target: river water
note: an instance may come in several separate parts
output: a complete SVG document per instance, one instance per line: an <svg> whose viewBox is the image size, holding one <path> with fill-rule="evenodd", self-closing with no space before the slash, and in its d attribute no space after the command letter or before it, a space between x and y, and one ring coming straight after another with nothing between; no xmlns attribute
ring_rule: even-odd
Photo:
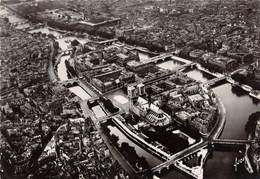
<svg viewBox="0 0 260 179"><path fill-rule="evenodd" d="M70 87L69 90L77 96L78 96L83 100L87 100L91 98L91 97L84 89L79 86L73 86L75 87Z"/></svg>
<svg viewBox="0 0 260 179"><path fill-rule="evenodd" d="M42 27L44 28L39 28L32 30L29 31L29 33L39 33L40 31L40 33L48 35L51 34L57 38L63 35L59 32L46 27Z"/></svg>
<svg viewBox="0 0 260 179"><path fill-rule="evenodd" d="M247 93L238 88L231 87L233 86L229 83L225 83L220 85L213 88L213 90L217 96L221 99L224 104L227 113L226 118L226 122L225 127L222 133L221 138L242 139L247 139L247 135L244 129L245 126L249 116L252 113L260 110L260 103L256 103ZM198 81L203 82L210 80L211 78L207 75L200 71L196 69L186 72L187 75L192 78Z"/></svg>
<svg viewBox="0 0 260 179"><path fill-rule="evenodd" d="M70 42L74 40L76 40L83 44L89 41L87 37L85 38L73 36L64 36L63 38L63 33L54 29L47 27L41 27L43 28L39 28L28 31L28 32L33 34L34 33L40 33L48 35L51 34L55 37L56 37L56 41L59 43L59 47L60 47L62 51L66 51L70 46Z"/></svg>
<svg viewBox="0 0 260 179"><path fill-rule="evenodd" d="M108 125L109 130L110 128L110 132L111 136L113 134L119 137L119 139L118 144L120 145L124 142L129 144L132 148L133 146L135 150L136 151L138 156L140 157L144 156L147 161L150 167L154 167L162 163L162 161L148 152L143 149L128 139L118 128L114 126Z"/></svg>
<svg viewBox="0 0 260 179"><path fill-rule="evenodd" d="M226 108L227 114L227 118L225 127L221 136L221 138L246 139L247 135L244 129L245 125L250 114L260 109L260 104L254 103L252 98L248 94L244 94L239 91L234 90L230 84L226 83L216 87L212 89L218 97L222 100ZM241 176L234 171L233 165L236 155L235 153L219 152L214 152L212 158L208 160L205 166L205 171L204 176L208 179L233 179L246 177L248 179L252 179L255 178L248 175L241 175ZM119 143L126 142L130 145L134 147L139 155L145 157L151 166L161 163L161 161L144 150L137 145L132 142L121 132L115 127L110 126L112 132L119 137ZM187 72L187 75L192 78L201 82L204 82L210 79L205 75L201 72L196 69ZM191 178L190 177L178 171L173 171L169 173L162 177L163 179L180 178L180 179ZM66 70L65 64L64 64L66 57L63 57L58 67L58 74L63 80L67 80L64 74ZM170 61L162 62L165 64L158 64L158 66L169 67L169 70L176 68L175 64ZM72 91L74 94L78 95L83 99L88 99L88 97L84 97L85 92L81 87L78 92Z"/></svg>
<svg viewBox="0 0 260 179"><path fill-rule="evenodd" d="M246 92L242 91L242 89L232 87L231 84L227 83L213 88L213 90L217 96L221 99L224 104L226 108L227 114L226 118L227 118L226 122L225 127L221 136L221 138L243 139L247 139L247 135L244 129L246 124L248 120L249 115L257 111L260 111L260 103L256 104L252 98Z"/></svg>
<svg viewBox="0 0 260 179"><path fill-rule="evenodd" d="M57 66L57 72L58 76L61 81L65 81L68 80L67 67L66 69L65 61L69 59L71 57L68 55L63 55L60 59L60 61Z"/></svg>
<svg viewBox="0 0 260 179"><path fill-rule="evenodd" d="M140 59L140 61L145 63L147 60L148 62L151 56L147 53L139 51L137 51L139 59Z"/></svg>
<svg viewBox="0 0 260 179"><path fill-rule="evenodd" d="M62 57L61 55L60 61L57 66L57 74L60 81L65 81L69 79L68 76L67 69L65 63L65 61L69 59L70 57L70 55L63 55ZM68 89L77 96L81 98L82 100L86 100L91 98L91 96L81 87L79 86L69 87ZM65 46L66 42L64 40L64 44L63 44L59 42L61 48L61 45L64 49L62 50L66 50L67 48Z"/></svg>
<svg viewBox="0 0 260 179"><path fill-rule="evenodd" d="M246 139L247 135L244 129L249 116L252 113L260 110L260 103L256 104L250 96L239 89L234 89L229 83L225 83L220 85L213 88L213 90L218 97L222 100L225 106L227 112L226 121L225 127L221 136L221 138L242 139ZM207 162L204 169L205 169L204 178L211 179L238 179L242 178L249 179L255 179L255 176L251 176L245 172L241 173L236 173L233 166L235 158L237 155L236 153L228 152L213 152L212 156ZM148 153L132 142L121 132L115 127L111 128L112 133L113 133L119 137L119 143L126 142L135 148L138 154L143 156L147 159L149 164L152 166L159 162L155 157ZM194 69L186 72L188 76L198 81L204 82L209 80L213 78L196 69ZM164 179L185 179L192 178L178 171L172 171L161 178ZM157 65L162 68L171 70L176 68L175 62L167 61Z"/></svg>
<svg viewBox="0 0 260 179"><path fill-rule="evenodd" d="M97 118L105 117L107 115L103 109L102 109L100 105L95 105L97 106L92 107L92 110L96 117Z"/></svg>
<svg viewBox="0 0 260 179"><path fill-rule="evenodd" d="M164 69L170 70L173 71L174 70L181 65L179 62L171 60L170 60L163 62L156 65L156 66L161 68Z"/></svg>
<svg viewBox="0 0 260 179"><path fill-rule="evenodd" d="M202 72L197 69L193 69L195 70L191 70L186 72L187 76L196 80L203 83L204 82L208 81L208 80L212 79L210 76Z"/></svg>
<svg viewBox="0 0 260 179"><path fill-rule="evenodd" d="M13 25L14 25L16 29L23 29L28 28L30 27L30 23L29 25L28 20L25 19L16 15L15 13L5 7L1 6L0 7L0 17L4 17L8 18L9 22Z"/></svg>
<svg viewBox="0 0 260 179"><path fill-rule="evenodd" d="M70 47L70 43L71 41L76 40L80 42L82 44L86 43L87 41L88 43L88 39L86 38L81 38L73 36L68 36L61 38L57 39L58 43L59 43L59 47L64 51Z"/></svg>
<svg viewBox="0 0 260 179"><path fill-rule="evenodd" d="M57 66L57 74L59 78L61 81L65 81L68 80L68 76L67 69L65 63L66 60L69 59L69 55L65 55L63 56L62 56L58 65ZM82 87L78 86L76 86L68 88L70 91L79 97L83 100L86 100L91 98L91 97Z"/></svg>
<svg viewBox="0 0 260 179"><path fill-rule="evenodd" d="M225 127L221 136L221 138L244 139L248 138L244 128L250 114L260 110L260 104L253 101L251 97L247 94L243 93L232 88L233 87L229 84L226 83L221 85L214 88L213 89L216 94L223 102L226 108L227 114L227 118ZM236 155L234 153L218 152L214 152L212 158L207 161L205 168L205 172L204 176L208 179L229 179L244 178L249 179L254 178L247 175L245 176L239 175L235 172L233 167L234 159ZM115 135L119 136L119 143L126 142L137 150L138 155L144 156L148 161L151 166L161 163L161 161L136 145L132 142L123 134L116 128L110 125L111 130ZM68 78L65 64L65 60L69 57L67 56L63 56L57 68L58 75L61 80L67 80ZM201 72L196 69L187 72L188 76L198 81L204 82L210 79ZM173 171L162 177L162 178L167 179L172 179L170 178L179 179L190 178L190 177L178 171ZM90 97L81 87L77 86L70 89L73 93L77 95L82 99L89 99ZM162 63L157 65L157 66L165 69L172 70L180 65L172 61L167 61ZM62 50L66 50L68 47L68 39L63 39L59 41ZM80 39L80 42L84 42L88 39ZM74 39L77 37L70 37L69 40ZM144 60L147 58L142 55L142 59Z"/></svg>
<svg viewBox="0 0 260 179"><path fill-rule="evenodd" d="M226 123L222 134L219 138L242 139L247 139L247 135L244 129L246 124L248 120L249 115L256 111L260 111L260 102L256 103L248 94L244 92L239 89L233 88L229 83L225 83L221 85L213 88L213 90L217 96L221 99L224 104L227 113L226 118ZM213 157L206 162L205 169L204 178L209 179L255 179L257 176L251 176L244 172L239 174L235 172L233 166L235 158L237 155L236 153L222 152L213 152ZM190 77L198 81L203 82L210 80L210 77L202 72L196 69L189 71L186 73ZM166 179L170 179L171 177L178 178L189 178L191 177L183 176L179 172L175 171L168 174L162 178Z"/></svg>

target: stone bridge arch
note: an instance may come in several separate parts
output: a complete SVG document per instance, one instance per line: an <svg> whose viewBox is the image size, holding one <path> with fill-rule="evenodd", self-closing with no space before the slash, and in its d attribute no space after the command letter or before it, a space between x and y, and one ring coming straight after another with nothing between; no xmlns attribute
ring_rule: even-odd
<svg viewBox="0 0 260 179"><path fill-rule="evenodd" d="M77 86L80 84L76 81L73 81L65 83L64 82L63 86L68 88L76 86Z"/></svg>

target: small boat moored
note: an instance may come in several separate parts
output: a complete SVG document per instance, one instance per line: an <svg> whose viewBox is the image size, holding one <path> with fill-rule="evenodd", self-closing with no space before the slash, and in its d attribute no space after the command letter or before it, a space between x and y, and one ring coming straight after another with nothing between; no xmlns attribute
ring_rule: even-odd
<svg viewBox="0 0 260 179"><path fill-rule="evenodd" d="M252 91L252 87L251 87L247 85L242 84L241 87L242 89L248 92L251 92Z"/></svg>

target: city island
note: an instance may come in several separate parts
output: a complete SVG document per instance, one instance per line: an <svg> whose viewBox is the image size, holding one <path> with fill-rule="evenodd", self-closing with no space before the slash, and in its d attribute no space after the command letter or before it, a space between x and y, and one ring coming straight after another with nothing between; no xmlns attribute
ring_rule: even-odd
<svg viewBox="0 0 260 179"><path fill-rule="evenodd" d="M1 125L0 172L2 178L105 178L166 178L194 178L198 179L207 178L258 178L260 174L260 88L259 24L253 19L260 14L258 1L247 2L242 0L226 1L182 1L178 0L164 1L84 1L32 0L22 1L16 0L8 1L2 0L1 5L1 78Z"/></svg>

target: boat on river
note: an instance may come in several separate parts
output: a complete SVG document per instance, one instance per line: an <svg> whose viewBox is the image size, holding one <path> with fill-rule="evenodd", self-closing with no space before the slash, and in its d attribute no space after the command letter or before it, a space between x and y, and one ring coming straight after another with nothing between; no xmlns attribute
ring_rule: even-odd
<svg viewBox="0 0 260 179"><path fill-rule="evenodd" d="M242 84L241 87L242 89L248 92L251 92L252 91L252 87L251 87L247 85Z"/></svg>

